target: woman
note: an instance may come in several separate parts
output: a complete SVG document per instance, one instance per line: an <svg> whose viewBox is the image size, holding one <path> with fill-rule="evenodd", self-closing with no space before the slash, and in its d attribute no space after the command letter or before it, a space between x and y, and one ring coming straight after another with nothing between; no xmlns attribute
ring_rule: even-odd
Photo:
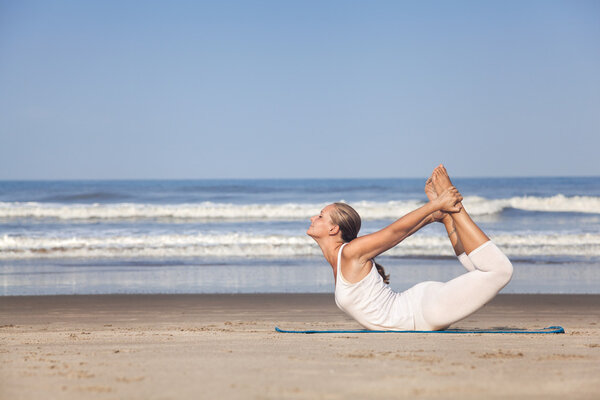
<svg viewBox="0 0 600 400"><path fill-rule="evenodd" d="M335 298L337 306L368 329L381 330L442 330L476 311L492 299L511 279L513 267L509 260L474 223L461 204L462 196L452 184L444 167L440 165L433 172L426 185L425 191L429 199L427 204L404 216L382 230L357 238L361 222L358 214L348 204L334 203L324 208L319 215L312 217L307 234L315 239L333 270L335 282ZM385 282L386 277L383 269L374 262L374 257L390 249L424 226L435 221L443 222L458 259L469 272L447 282L423 282L401 293L394 292Z"/></svg>

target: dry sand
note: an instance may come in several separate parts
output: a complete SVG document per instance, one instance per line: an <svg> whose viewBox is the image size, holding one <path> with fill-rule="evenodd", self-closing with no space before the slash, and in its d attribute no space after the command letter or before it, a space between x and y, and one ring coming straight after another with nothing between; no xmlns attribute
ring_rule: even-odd
<svg viewBox="0 0 600 400"><path fill-rule="evenodd" d="M312 294L259 294L255 295L133 295L0 297L0 399L273 399L382 399L407 397L426 398L600 398L600 295L501 295L477 313L453 326L459 328L541 328L551 325L563 325L567 334L544 335L460 334L338 334L312 335L275 333L274 326L296 329L360 328L336 308L332 295Z"/></svg>

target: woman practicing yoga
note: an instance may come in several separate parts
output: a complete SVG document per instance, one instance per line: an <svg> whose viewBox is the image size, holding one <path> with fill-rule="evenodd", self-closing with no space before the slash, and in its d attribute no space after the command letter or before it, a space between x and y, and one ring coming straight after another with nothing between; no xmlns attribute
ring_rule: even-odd
<svg viewBox="0 0 600 400"><path fill-rule="evenodd" d="M336 203L326 206L319 215L312 217L307 234L315 239L333 270L335 282L335 301L339 308L351 316L366 328L376 330L442 330L475 312L493 298L511 279L513 268L509 260L475 224L462 206L462 196L452 184L444 167L440 165L434 170L425 187L429 203L404 216L382 230L357 238L361 223L360 217L353 208L343 203ZM374 262L374 257L393 247L424 226L436 220L443 223L459 260L468 272L444 283L430 281L420 283L401 293L394 292L386 283L387 278L382 268Z"/></svg>

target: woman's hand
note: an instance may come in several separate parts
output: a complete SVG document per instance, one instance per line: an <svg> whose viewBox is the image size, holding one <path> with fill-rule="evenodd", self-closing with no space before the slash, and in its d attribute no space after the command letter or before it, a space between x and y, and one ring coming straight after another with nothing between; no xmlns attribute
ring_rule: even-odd
<svg viewBox="0 0 600 400"><path fill-rule="evenodd" d="M433 222L442 222L444 219L448 214L440 210L438 210L431 214L431 219L432 217Z"/></svg>
<svg viewBox="0 0 600 400"><path fill-rule="evenodd" d="M431 202L436 202L436 208L442 212L453 213L459 212L462 208L462 204L459 203L464 199L454 186L450 186L439 195L436 199Z"/></svg>
<svg viewBox="0 0 600 400"><path fill-rule="evenodd" d="M415 210L405 215L383 229L363 236L358 237L350 242L344 249L345 259L356 259L362 266L371 259L395 246L421 228L431 222L433 218L441 216L448 212L459 212L463 206L460 203L462 197L455 187L450 187L441 194L441 195Z"/></svg>

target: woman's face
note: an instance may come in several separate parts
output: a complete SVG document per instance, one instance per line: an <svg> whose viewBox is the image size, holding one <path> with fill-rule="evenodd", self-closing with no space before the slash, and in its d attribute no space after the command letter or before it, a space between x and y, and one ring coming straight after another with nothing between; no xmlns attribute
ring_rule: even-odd
<svg viewBox="0 0 600 400"><path fill-rule="evenodd" d="M330 204L323 209L319 214L314 216L310 218L311 224L307 231L308 235L314 238L323 237L328 235L331 228L335 226L331 220L330 213L336 205Z"/></svg>

